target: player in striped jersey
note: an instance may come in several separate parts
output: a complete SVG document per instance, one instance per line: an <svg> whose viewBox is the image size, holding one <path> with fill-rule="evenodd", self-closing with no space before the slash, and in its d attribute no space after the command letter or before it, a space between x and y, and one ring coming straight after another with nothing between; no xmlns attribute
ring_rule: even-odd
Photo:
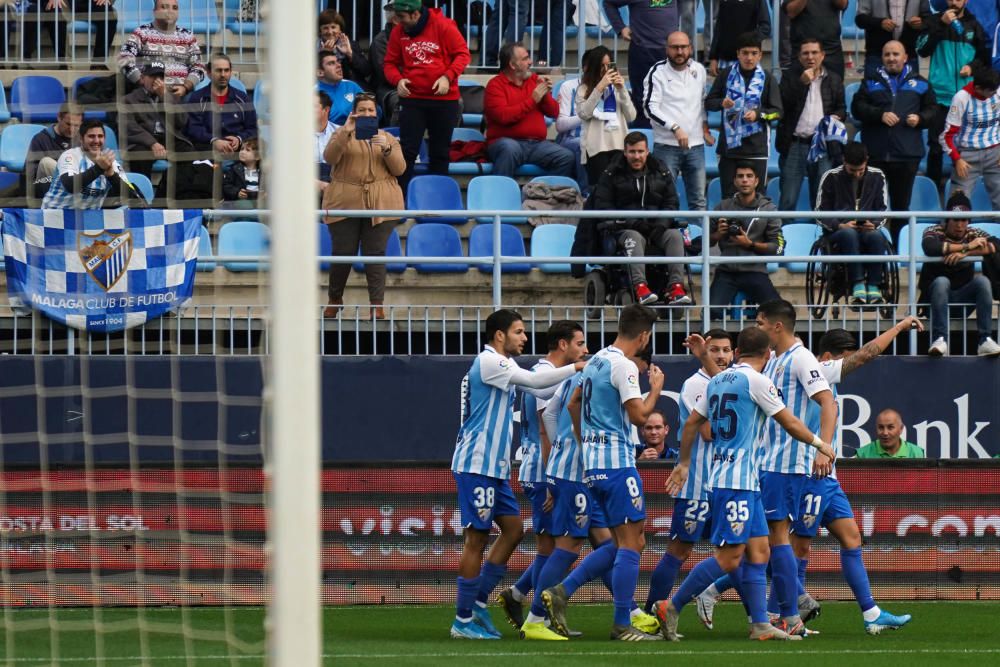
<svg viewBox="0 0 1000 667"><path fill-rule="evenodd" d="M645 609L650 612L654 603L668 597L680 568L690 555L695 542L708 537L708 529L711 525L708 478L711 472L712 452L710 430L706 425L693 443L691 471L685 484L675 499L670 531L670 544L652 573ZM733 359L732 340L729 333L721 329L712 329L706 333L702 343L703 351L691 345L690 341L701 340L701 336L689 338L689 345L696 356L703 360L701 367L682 384L678 401L680 425L682 429L698 400L703 396L711 378L730 365Z"/></svg>
<svg viewBox="0 0 1000 667"><path fill-rule="evenodd" d="M551 529L551 513L545 509L548 494L545 469L550 449L549 442L540 426L541 415L548 401L557 392L557 387L552 387L543 393L519 392L520 406L521 463L519 471L519 481L532 506L532 527L536 537L536 556L531 565L514 585L500 592L497 601L513 627L519 630L524 622L522 603L528 592L536 587L538 576L552 552L554 545ZM548 354L533 367L532 371L555 368L575 363L588 353L582 327L576 322L563 320L552 323L546 335Z"/></svg>
<svg viewBox="0 0 1000 667"><path fill-rule="evenodd" d="M450 631L452 638L481 639L500 639L500 634L493 625L486 607L493 590L506 572L506 563L523 536L523 527L518 506L509 484L514 392L515 386L531 389L545 389L558 384L582 368L583 362L558 368L530 372L518 367L513 357L521 353L527 338L521 316L512 310L498 310L487 318L485 332L489 342L475 360L463 383L463 420L459 430L451 468L456 481L464 540L457 581L457 614ZM494 522L501 531L483 563L483 555Z"/></svg>
<svg viewBox="0 0 1000 667"><path fill-rule="evenodd" d="M1000 210L1000 93L1000 72L986 67L975 69L973 80L955 94L946 117L946 127L940 138L941 145L950 155L954 163L952 182L954 187L968 193L972 192L978 178L982 177L994 210Z"/></svg>
<svg viewBox="0 0 1000 667"><path fill-rule="evenodd" d="M827 457L833 457L833 449L806 427L783 403L774 384L760 372L769 357L769 337L761 328L749 327L739 334L736 365L712 378L695 405L683 428L679 460L666 485L667 491L675 496L683 489L689 475L692 446L703 424L710 420L713 457L710 480L712 516L712 543L716 546L714 558L705 559L694 568L671 599L655 602L655 608L664 638L678 642L677 626L680 610L726 571L732 576L751 617L751 640L801 639L767 623L765 568L769 557L768 528L761 499L756 447L767 416L781 426L789 437L818 449ZM780 441L774 439L770 446L780 446Z"/></svg>

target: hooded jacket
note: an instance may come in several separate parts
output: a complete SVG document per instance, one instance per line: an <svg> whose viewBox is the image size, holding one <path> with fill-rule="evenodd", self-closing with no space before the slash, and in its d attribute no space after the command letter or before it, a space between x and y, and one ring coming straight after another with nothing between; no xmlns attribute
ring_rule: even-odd
<svg viewBox="0 0 1000 667"><path fill-rule="evenodd" d="M782 223L780 219L761 215L761 217L736 220L728 220L729 224L739 224L751 241L767 244L767 255L783 255L785 243L782 233ZM767 196L757 193L750 205L744 205L740 200L738 194L721 202L715 210L721 211L757 211L765 213L778 210L776 206ZM724 236L717 242L722 256L755 256L759 254L740 246L729 240L728 236ZM750 272L767 273L766 262L750 264L728 264L720 265L718 270L734 272ZM718 226L718 219L712 219L710 223L710 234L714 234Z"/></svg>
<svg viewBox="0 0 1000 667"><path fill-rule="evenodd" d="M986 67L990 67L990 58L985 32L976 18L966 7L961 17L946 26L940 19L940 14L934 14L924 17L925 31L917 41L917 54L931 59L928 78L940 105L946 105L956 93L970 81L972 77L963 77L958 74L962 67L977 62Z"/></svg>
<svg viewBox="0 0 1000 667"><path fill-rule="evenodd" d="M424 8L420 19L414 28L408 31L401 25L397 25L390 34L383 67L386 82L395 88L401 79L409 79L410 98L417 99L457 101L460 96L458 86L459 77L472 60L468 46L453 20L446 18L438 8ZM432 85L442 76L447 76L450 83L449 91L443 95L434 95Z"/></svg>

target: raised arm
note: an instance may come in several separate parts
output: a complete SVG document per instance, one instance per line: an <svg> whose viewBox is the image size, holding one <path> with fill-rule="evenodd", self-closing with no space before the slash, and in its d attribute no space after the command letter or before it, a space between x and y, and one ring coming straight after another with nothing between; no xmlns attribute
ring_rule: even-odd
<svg viewBox="0 0 1000 667"><path fill-rule="evenodd" d="M924 328L918 317L908 316L858 350L845 357L841 369L841 377L845 377L882 353L898 335L909 331L914 328L922 332Z"/></svg>

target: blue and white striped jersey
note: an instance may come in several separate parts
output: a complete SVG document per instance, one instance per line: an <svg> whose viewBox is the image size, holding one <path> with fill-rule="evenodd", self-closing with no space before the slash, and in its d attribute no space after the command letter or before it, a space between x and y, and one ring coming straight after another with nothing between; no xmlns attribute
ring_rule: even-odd
<svg viewBox="0 0 1000 667"><path fill-rule="evenodd" d="M844 359L820 362L820 368L836 399L838 394L836 385L841 381L841 371ZM811 400L808 407L807 418L803 421L813 433L820 434L820 406ZM841 418L839 402L837 406L838 413L832 446L837 457L842 457L842 442L840 430ZM835 465L830 476L836 477Z"/></svg>
<svg viewBox="0 0 1000 667"><path fill-rule="evenodd" d="M955 146L959 149L985 149L1000 144L1000 92L984 100L979 100L963 88L953 97L946 119L947 125L960 128L954 139ZM950 151L942 135L939 140L946 153Z"/></svg>
<svg viewBox="0 0 1000 667"><path fill-rule="evenodd" d="M511 443L513 435L513 411L514 391L509 379L518 368L515 361L498 353L495 349L488 345L476 358L463 382L464 388L463 422L459 430L451 468L453 472L478 474L505 480L510 474Z"/></svg>
<svg viewBox="0 0 1000 667"><path fill-rule="evenodd" d="M629 400L641 397L637 366L616 347L608 346L593 356L584 369L581 382L582 390L582 412L581 421L585 470L630 468L635 466L635 450L631 435L631 424L624 404Z"/></svg>
<svg viewBox="0 0 1000 667"><path fill-rule="evenodd" d="M759 436L766 419L786 408L772 382L746 364L739 363L712 378L704 393L694 406L694 410L711 421L713 440L713 458L710 481L712 489L722 488L752 491L759 491L758 471L756 451Z"/></svg>
<svg viewBox="0 0 1000 667"><path fill-rule="evenodd" d="M713 451L713 446L711 442L706 442L699 434L696 438L692 449L689 473L686 483L677 496L678 499L699 500L706 500L711 489L710 480ZM704 396L711 378L701 368L699 370L682 383L679 396L679 412L680 426L677 433L682 433L684 426L692 411L695 404Z"/></svg>
<svg viewBox="0 0 1000 667"><path fill-rule="evenodd" d="M58 159L55 173L52 178L51 184L43 199L42 209L101 209L111 188L111 182L108 177L102 175L88 184L83 186L80 192L67 191L61 181L61 177L66 174L80 175L95 165L79 146L63 152ZM122 172L121 166L115 160L114 165L118 173Z"/></svg>
<svg viewBox="0 0 1000 667"><path fill-rule="evenodd" d="M811 396L830 387L815 356L800 343L796 343L783 354L773 356L765 366L764 373L778 389L780 398L796 417L805 423ZM769 421L763 435L760 469L764 471L792 474L810 474L817 449L795 440L774 421Z"/></svg>
<svg viewBox="0 0 1000 667"><path fill-rule="evenodd" d="M545 470L542 464L539 415L537 413L545 408L546 400L537 398L535 394L525 390L519 390L520 402L520 421L521 463L518 477L520 482L540 483L545 481ZM542 368L555 368L548 359L542 358L537 362L532 371Z"/></svg>
<svg viewBox="0 0 1000 667"><path fill-rule="evenodd" d="M576 388L580 385L582 371L564 382L559 388L555 397L547 403L544 414L549 418L555 415L557 425L552 442L552 448L549 456L546 472L547 477L582 483L584 478L583 451L573 431L572 421L567 405Z"/></svg>

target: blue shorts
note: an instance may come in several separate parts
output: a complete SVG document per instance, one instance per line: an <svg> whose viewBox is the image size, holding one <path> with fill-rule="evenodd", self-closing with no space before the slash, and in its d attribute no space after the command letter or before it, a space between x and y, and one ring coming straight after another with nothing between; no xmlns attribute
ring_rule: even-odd
<svg viewBox="0 0 1000 667"><path fill-rule="evenodd" d="M712 491L710 499L712 519L711 528L711 543L718 546L746 543L750 538L769 536L769 531L760 494L753 491L718 488Z"/></svg>
<svg viewBox="0 0 1000 667"><path fill-rule="evenodd" d="M792 524L792 532L803 537L815 537L820 525L825 527L836 520L846 518L855 518L851 506L837 479L832 477L820 478L814 478L810 477L805 484L799 516Z"/></svg>
<svg viewBox="0 0 1000 667"><path fill-rule="evenodd" d="M519 507L508 480L471 473L453 473L458 491L458 501L463 527L487 531L491 530L495 517L512 515L520 516Z"/></svg>
<svg viewBox="0 0 1000 667"><path fill-rule="evenodd" d="M670 532L670 538L689 543L694 543L709 537L711 528L711 506L708 500L701 501L677 498L674 503Z"/></svg>
<svg viewBox="0 0 1000 667"><path fill-rule="evenodd" d="M761 472L759 480L760 484L761 501L764 507L766 520L771 521L795 520L798 516L804 486L807 479L807 475L773 472Z"/></svg>
<svg viewBox="0 0 1000 667"><path fill-rule="evenodd" d="M587 471L586 482L590 488L593 499L602 506L609 527L615 527L627 523L645 520L645 510L642 481L635 467L617 469L598 469Z"/></svg>
<svg viewBox="0 0 1000 667"><path fill-rule="evenodd" d="M543 511L543 506L546 500L546 493L548 489L548 485L543 482L531 483L533 482L522 482L521 485L525 494L529 499L531 503L532 513L532 525L533 531L537 534L551 534L552 520L551 513Z"/></svg>
<svg viewBox="0 0 1000 667"><path fill-rule="evenodd" d="M600 503L594 502L589 488L583 483L554 478L549 478L550 490L552 491L554 503L552 512L551 533L556 536L566 536L576 538L587 538L590 528L607 528L607 523Z"/></svg>

